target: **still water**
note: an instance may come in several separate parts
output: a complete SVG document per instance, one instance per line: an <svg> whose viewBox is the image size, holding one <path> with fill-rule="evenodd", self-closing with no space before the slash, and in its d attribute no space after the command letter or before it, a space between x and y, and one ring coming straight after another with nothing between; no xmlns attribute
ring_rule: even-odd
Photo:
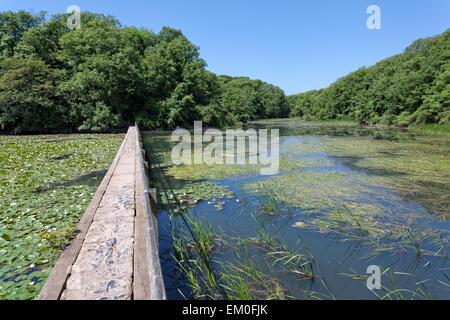
<svg viewBox="0 0 450 320"><path fill-rule="evenodd" d="M426 135L398 129L367 128L350 125L329 125L305 123L296 121L281 121L254 124L255 128L278 128L280 132L280 172L273 176L263 176L249 166L220 168L220 166L173 166L169 156L172 145L168 134L144 133L144 143L152 168L153 182L159 192L159 227L161 260L169 299L197 298L310 299L450 299L450 265L446 259L450 225L448 221L450 186L449 164L450 154L450 137L443 135ZM174 225L186 229L182 215L188 215L195 221L202 221L210 230L213 245L207 251L207 268L196 260L190 274L198 280L189 280L189 258L180 264L187 267L183 271L176 262L177 254L174 248ZM380 267L381 289L369 290L367 268L373 265ZM184 250L195 261L195 244L190 243ZM203 273L210 268L215 272L213 282ZM180 201L187 212L180 211Z"/></svg>

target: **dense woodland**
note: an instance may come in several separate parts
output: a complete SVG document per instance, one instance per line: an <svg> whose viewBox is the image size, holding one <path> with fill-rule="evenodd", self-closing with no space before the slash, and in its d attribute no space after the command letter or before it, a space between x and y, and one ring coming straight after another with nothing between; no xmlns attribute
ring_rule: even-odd
<svg viewBox="0 0 450 320"><path fill-rule="evenodd" d="M450 119L450 28L442 34L434 37L417 40L408 47L402 53L383 60L374 65L367 68L363 67L338 80L325 89L310 91L288 97L291 116L301 116L306 118L333 119L344 119L357 120L361 123L373 123L406 125L414 123L448 123Z"/></svg>
<svg viewBox="0 0 450 320"><path fill-rule="evenodd" d="M148 30L122 26L115 18L98 14L82 13L81 29L68 30L66 14L53 16L47 20L44 13L35 15L22 11L16 13L6 12L0 14L0 124L2 130L16 133L42 131L79 130L104 131L125 126L135 121L141 126L147 128L163 127L172 128L178 125L192 125L194 120L203 120L207 125L216 126L233 125L260 118L288 116L289 111L286 98L282 89L261 81L216 75L206 70L206 62L199 57L199 48L191 43L180 31L165 27L157 34Z"/></svg>
<svg viewBox="0 0 450 320"><path fill-rule="evenodd" d="M436 37L416 41L401 54L382 61L368 68L362 68L335 82L330 87L287 97L280 88L262 81L241 77L218 76L206 69L207 63L199 57L199 47L194 45L178 30L165 27L157 34L149 30L123 26L114 17L82 12L81 29L70 30L67 26L68 13L47 18L44 12L37 14L20 11L0 13L0 130L12 133L78 131L105 131L122 128L135 121L143 128L173 128L177 126L191 126L194 120L201 120L209 126L236 126L251 120L292 116L311 117L322 119L355 119L361 122L405 123L448 122L450 117L450 30Z"/></svg>

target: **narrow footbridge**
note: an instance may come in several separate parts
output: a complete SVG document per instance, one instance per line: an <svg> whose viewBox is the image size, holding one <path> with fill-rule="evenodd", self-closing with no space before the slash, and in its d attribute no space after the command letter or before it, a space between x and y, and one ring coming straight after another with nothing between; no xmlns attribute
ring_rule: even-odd
<svg viewBox="0 0 450 320"><path fill-rule="evenodd" d="M158 251L158 243L156 209L156 191L149 188L139 130L137 125L129 128L126 136L116 156L78 225L78 233L61 255L39 295L38 300L160 300L166 297Z"/></svg>

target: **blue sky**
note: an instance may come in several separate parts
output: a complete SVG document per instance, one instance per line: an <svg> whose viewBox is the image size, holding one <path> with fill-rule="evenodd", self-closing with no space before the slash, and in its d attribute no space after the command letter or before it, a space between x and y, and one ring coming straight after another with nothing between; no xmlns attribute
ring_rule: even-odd
<svg viewBox="0 0 450 320"><path fill-rule="evenodd" d="M313 0L279 1L231 0L152 0L142 1L70 0L1 0L0 11L24 9L35 12L44 10L51 14L65 12L69 5L76 4L84 11L114 15L125 25L147 28L157 32L165 25L182 30L189 40L200 47L201 57L207 61L209 70L217 74L226 74L234 76L247 76L277 85L289 94L325 87L340 77L363 66L369 66L382 59L401 52L416 39L436 35L450 27L450 0L369 0L346 0L338 1ZM369 16L366 12L367 7L374 4L381 8L381 30L367 30L366 21Z"/></svg>

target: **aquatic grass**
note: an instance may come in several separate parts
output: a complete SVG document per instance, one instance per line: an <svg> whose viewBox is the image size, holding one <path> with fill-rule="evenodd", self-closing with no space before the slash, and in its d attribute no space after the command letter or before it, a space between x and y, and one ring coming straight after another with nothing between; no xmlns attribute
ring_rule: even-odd
<svg viewBox="0 0 450 320"><path fill-rule="evenodd" d="M416 234L414 234L408 229L405 230L406 235L409 240L415 251L416 255L420 257L422 254L422 250L420 246L421 241L422 241L420 233Z"/></svg>
<svg viewBox="0 0 450 320"><path fill-rule="evenodd" d="M189 279L195 276L197 280L190 280L192 288L199 291L198 278L207 280L200 280L203 294L197 294L196 298L205 297L209 299L250 299L250 297L281 298L294 298L285 292L275 279L264 272L254 262L257 256L268 264L269 273L279 273L288 272L299 275L301 279L305 280L317 278L328 293L328 298L336 299L334 295L329 289L324 279L316 273L315 269L320 270L319 266L311 251L309 246L305 240L299 237L298 243L302 249L294 251L290 250L283 240L277 237L278 231L271 226L270 231L266 224L271 220L260 215L252 214L255 223L258 227L256 238L249 237L245 238L239 237L233 241L224 241L226 247L233 248L234 259L230 262L229 256L225 262L220 259L215 261L216 266L211 273L214 277L200 275L210 268L211 263L205 268L203 264L195 263L190 271L185 271ZM385 288L385 294L378 297L385 299L394 299L414 298L423 299L429 296L425 288L420 287L414 292L409 289L401 289L397 287L391 289ZM402 245L408 245L414 248L414 244L426 239L403 226L403 235L396 235L397 239L402 239ZM354 221L357 217L344 210L340 214L341 220L348 219L351 223L351 227L359 231L354 233L355 239L360 238L364 223ZM253 256L249 254L248 245L258 245L265 253ZM321 294L308 290L302 290L302 296L320 298ZM201 227L197 230L206 230L202 233L207 234L208 228ZM185 219L191 223L197 223L190 219ZM222 287L226 292L220 291L218 287ZM263 285L263 278L265 284L271 284L267 286ZM342 218L347 214L349 218ZM413 243L410 239L416 239ZM217 270L217 264L221 267Z"/></svg>
<svg viewBox="0 0 450 320"><path fill-rule="evenodd" d="M417 132L421 132L429 134L450 134L450 124L448 123L446 124L425 124L414 126L409 127L407 131Z"/></svg>
<svg viewBox="0 0 450 320"><path fill-rule="evenodd" d="M210 165L205 163L199 164L194 164L194 156L191 157L192 161L192 164L174 165L171 161L171 148L177 144L175 142L171 142L170 136L166 133L157 134L149 132L143 132L143 140L144 148L150 152L153 155L155 163L160 164L167 178L174 182L179 181L190 181L195 180L199 181L205 179L221 179L243 174L258 174L261 168L261 164L249 164L247 159L245 164L232 164ZM204 141L203 145L206 146L208 143ZM246 150L246 155L248 155L250 151ZM192 149L192 156L194 152L194 149Z"/></svg>
<svg viewBox="0 0 450 320"><path fill-rule="evenodd" d="M267 214L274 217L278 217L286 212L288 216L291 216L291 211L290 207L284 199L287 199L283 188L277 188L278 192L275 192L273 189L269 190L265 190L260 193L262 198L258 199L259 207L258 213L262 213Z"/></svg>
<svg viewBox="0 0 450 320"><path fill-rule="evenodd" d="M370 291L377 299L384 300L411 300L415 299L428 300L435 300L428 288L424 285L432 279L418 280L414 274L406 272L393 271L391 267L384 269L382 267L381 278L381 289L370 289ZM350 278L356 281L363 280L361 284L365 287L368 276L367 274L360 274L351 268L352 273L339 272L339 275ZM384 285L387 279L390 285ZM415 282L411 285L407 284L412 281ZM400 277L407 279L402 281L401 281Z"/></svg>
<svg viewBox="0 0 450 320"><path fill-rule="evenodd" d="M372 219L385 217L387 213L376 205L370 202L372 200L360 201L366 198L363 194L371 192L367 187L362 187L355 185L353 177L345 173L342 174L329 171L325 172L300 172L285 174L248 184L244 187L246 191L253 194L261 194L267 196L264 203L266 209L275 213L281 211L281 209L289 211L293 207L298 207L307 215L313 207L316 212L327 213L329 220L339 221L345 219L345 223L355 224L360 230L363 235L368 232L377 233L382 233L384 229L381 219L378 219L378 225L373 223ZM344 216L334 208L346 208L347 212ZM344 202L338 198L342 195L342 199L348 199Z"/></svg>
<svg viewBox="0 0 450 320"><path fill-rule="evenodd" d="M221 273L223 282L222 286L226 289L227 299L234 300L234 299L245 300L266 299L271 300L275 299L279 300L283 300L287 298L294 298L286 294L286 293L279 281L263 272L259 266L254 263L253 258L249 253L249 252L244 240L242 243L243 246L238 246L236 253L237 259L231 263L222 264Z"/></svg>
<svg viewBox="0 0 450 320"><path fill-rule="evenodd" d="M444 258L443 261L444 262L445 262L448 256L447 257L447 252L446 245L447 239L444 239L443 235L441 234L440 233L439 240L439 249L433 254L436 256L441 256ZM442 253L442 254L440 253L441 251Z"/></svg>
<svg viewBox="0 0 450 320"><path fill-rule="evenodd" d="M260 225L261 230L259 234L261 238L258 242L252 237L223 240L221 236L212 231L205 217L199 217L197 213L186 211L184 215L172 217L172 243L174 251L173 257L193 292L193 298L224 299L278 299L295 298L287 294L277 279L269 275L276 264L280 270L288 270L300 275L305 278L311 278L315 276L311 269L310 262L304 260L304 255L293 254L281 240L269 236L264 224ZM221 243L222 247L221 251L232 252L233 258L225 261L219 258L216 243ZM255 245L265 251L263 255L256 253L251 255L249 245ZM266 265L266 272L256 261L260 258ZM261 241L264 241L264 246L260 247ZM279 251L269 251L275 248ZM261 217L256 220L261 222ZM314 297L314 292L309 294Z"/></svg>
<svg viewBox="0 0 450 320"><path fill-rule="evenodd" d="M304 254L296 252L293 252L285 248L284 250L274 251L267 253L266 256L273 257L272 267L277 264L281 264L284 268L284 270L301 275L303 279L311 279L315 278L314 269L313 269L311 261L307 260Z"/></svg>
<svg viewBox="0 0 450 320"><path fill-rule="evenodd" d="M355 250L364 246L366 252L364 258L368 259L389 252L394 253L401 250L407 253L408 249L412 249L418 257L431 256L446 259L446 250L445 245L446 239L443 237L442 230L427 227L423 225L414 227L413 221L410 221L407 226L402 220L398 221L391 217L388 224L382 220L377 220L373 217L356 214L345 206L334 208L327 203L330 211L325 216L316 218L312 221L308 223L294 224L293 227L301 227L302 229L325 234L334 234L337 236L336 241L341 243L350 242L354 243ZM430 247L439 248L433 251L424 247ZM380 216L379 219L384 219L384 216Z"/></svg>
<svg viewBox="0 0 450 320"><path fill-rule="evenodd" d="M270 231L267 226L267 221L271 220L266 220L264 216L259 215L255 215L252 211L250 214L255 224L256 228L256 237L252 238L253 237L248 237L247 241L252 242L267 249L278 248L279 246L277 235L278 231L275 228L275 226L272 222L270 226L271 227Z"/></svg>
<svg viewBox="0 0 450 320"><path fill-rule="evenodd" d="M278 236L279 231L273 229L269 231L263 218L259 217L253 217L257 226L257 237L253 238L249 237L246 239L247 243L255 244L262 247L267 252L263 255L271 261L269 265L271 269L278 264L282 265L284 270L302 275L306 278L314 278L315 276L313 265L316 262L309 247L303 239L299 235L298 243L303 243L303 248L305 248L308 256L300 252L300 249L292 251L283 239Z"/></svg>
<svg viewBox="0 0 450 320"><path fill-rule="evenodd" d="M259 200L260 208L265 212L266 212L271 215L275 216L280 214L279 201L279 200L276 194L272 191L273 192L269 195L263 195L263 200Z"/></svg>
<svg viewBox="0 0 450 320"><path fill-rule="evenodd" d="M260 294L260 292L266 292L266 296L271 294L273 290L265 275L260 271L249 252L246 241L238 237L236 246L234 248L234 253L235 259L231 262L221 264L221 274L223 282L222 286L226 291L227 299L250 299L255 298L255 294Z"/></svg>
<svg viewBox="0 0 450 320"><path fill-rule="evenodd" d="M296 160L300 162L306 158L301 155L314 154L312 151L303 151L305 145L314 146L317 152L325 152L337 161L343 163L350 168L363 171L383 184L401 192L402 197L408 201L412 200L424 205L429 210L445 220L450 207L449 197L450 165L448 161L450 154L447 135L437 135L419 134L414 131L407 131L390 128L363 128L363 131L358 133L359 127L352 131L333 126L325 127L327 130L321 131L323 127L307 123L297 123L293 122L284 128L286 136L299 135L310 133L304 128L313 127L311 133L317 135L323 135L318 143L314 144L314 139L303 139L296 145L289 145L291 154L300 155Z"/></svg>
<svg viewBox="0 0 450 320"><path fill-rule="evenodd" d="M402 272L394 272L390 268L383 270L382 275L387 273L389 270L389 275L388 275L392 288L388 288L387 286L381 285L381 289L384 291L384 295L379 294L372 290L370 291L381 300L387 300L385 299L394 300L411 300L415 299L428 300L435 300L425 285L425 283L430 279L419 281L417 280L415 275L410 273ZM400 276L405 276L409 278L403 284L405 286L410 279L416 279L415 287L416 286L415 290L404 288L399 288L398 281L395 279L395 275Z"/></svg>

